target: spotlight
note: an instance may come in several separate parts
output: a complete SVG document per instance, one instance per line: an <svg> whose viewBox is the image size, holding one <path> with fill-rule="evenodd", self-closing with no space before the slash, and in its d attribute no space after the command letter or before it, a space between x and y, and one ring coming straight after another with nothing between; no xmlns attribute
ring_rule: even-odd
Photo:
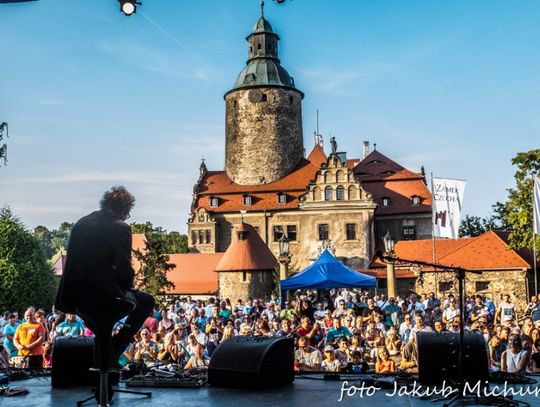
<svg viewBox="0 0 540 407"><path fill-rule="evenodd" d="M129 16L135 13L136 13L136 11L137 5L141 5L143 3L133 0L118 0L120 4L120 8L123 13L127 16Z"/></svg>

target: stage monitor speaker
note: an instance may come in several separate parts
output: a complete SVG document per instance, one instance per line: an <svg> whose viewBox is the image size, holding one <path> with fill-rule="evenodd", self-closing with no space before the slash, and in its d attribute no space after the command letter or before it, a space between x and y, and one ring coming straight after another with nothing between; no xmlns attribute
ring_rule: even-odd
<svg viewBox="0 0 540 407"><path fill-rule="evenodd" d="M460 338L459 333L447 333L417 332L417 345L419 382L425 384L439 384L446 380L446 382L453 381L459 378L459 364ZM483 335L478 332L468 332L464 334L464 350L462 371L464 379L470 383L487 380L489 376L489 366L487 349Z"/></svg>
<svg viewBox="0 0 540 407"><path fill-rule="evenodd" d="M62 388L80 386L97 386L99 376L97 372L90 372L89 369L94 366L94 337L57 337L54 342L53 353L51 382L52 388ZM110 374L110 384L118 384L119 380L119 373Z"/></svg>
<svg viewBox="0 0 540 407"><path fill-rule="evenodd" d="M236 336L221 343L214 351L208 369L208 380L211 385L227 387L258 389L272 387L292 383L294 379L294 339L284 337L275 337L269 338L245 336Z"/></svg>

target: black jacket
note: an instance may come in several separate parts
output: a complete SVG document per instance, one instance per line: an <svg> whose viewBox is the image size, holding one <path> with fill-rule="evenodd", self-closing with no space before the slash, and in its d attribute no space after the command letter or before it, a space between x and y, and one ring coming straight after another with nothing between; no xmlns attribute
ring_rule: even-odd
<svg viewBox="0 0 540 407"><path fill-rule="evenodd" d="M98 301L102 298L121 297L126 297L127 292L133 287L134 272L131 265L132 236L130 226L118 219L106 210L98 210L80 219L73 227L69 241L65 268L58 291L55 305L57 309L67 313L75 313L78 305L82 298Z"/></svg>

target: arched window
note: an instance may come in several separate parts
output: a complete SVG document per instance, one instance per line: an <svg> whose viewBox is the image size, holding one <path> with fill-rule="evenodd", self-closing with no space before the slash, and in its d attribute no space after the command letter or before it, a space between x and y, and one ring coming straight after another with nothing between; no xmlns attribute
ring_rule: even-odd
<svg viewBox="0 0 540 407"><path fill-rule="evenodd" d="M354 186L350 186L348 189L348 196L349 200L353 200L357 199L356 192L356 188Z"/></svg>
<svg viewBox="0 0 540 407"><path fill-rule="evenodd" d="M342 201L340 200L345 200L345 188L342 186L338 186L336 190L336 200Z"/></svg>
<svg viewBox="0 0 540 407"><path fill-rule="evenodd" d="M332 195L333 193L332 188L328 186L327 188L326 186L324 193L325 191L324 197L325 201L331 201L333 199Z"/></svg>
<svg viewBox="0 0 540 407"><path fill-rule="evenodd" d="M316 186L313 190L313 201L321 201L322 199L321 188L317 187Z"/></svg>
<svg viewBox="0 0 540 407"><path fill-rule="evenodd" d="M332 182L332 173L330 171L326 171L324 174L324 181L325 183L329 183Z"/></svg>
<svg viewBox="0 0 540 407"><path fill-rule="evenodd" d="M335 177L336 182L340 182L345 180L345 175L343 171L337 171L336 174L336 179Z"/></svg>

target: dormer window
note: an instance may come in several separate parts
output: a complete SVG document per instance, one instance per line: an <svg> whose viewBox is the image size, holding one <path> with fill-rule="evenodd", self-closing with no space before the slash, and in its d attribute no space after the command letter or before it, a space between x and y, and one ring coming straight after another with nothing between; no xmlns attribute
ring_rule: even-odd
<svg viewBox="0 0 540 407"><path fill-rule="evenodd" d="M369 164L377 164L383 162L381 161L376 159L371 161L370 160Z"/></svg>
<svg viewBox="0 0 540 407"><path fill-rule="evenodd" d="M287 195L284 193L279 193L278 192L277 197L278 204L285 204L287 201Z"/></svg>
<svg viewBox="0 0 540 407"><path fill-rule="evenodd" d="M385 197L383 198L382 199L382 205L383 207L387 207L390 206L391 201L390 198Z"/></svg>
<svg viewBox="0 0 540 407"><path fill-rule="evenodd" d="M252 204L252 196L250 195L243 195L243 202L244 206L251 206Z"/></svg>
<svg viewBox="0 0 540 407"><path fill-rule="evenodd" d="M217 197L211 196L210 199L210 207L213 208L217 208L219 205L219 198Z"/></svg>
<svg viewBox="0 0 540 407"><path fill-rule="evenodd" d="M420 205L421 201L421 198L418 196L414 195L413 197L412 195L412 204L413 206L417 206Z"/></svg>

